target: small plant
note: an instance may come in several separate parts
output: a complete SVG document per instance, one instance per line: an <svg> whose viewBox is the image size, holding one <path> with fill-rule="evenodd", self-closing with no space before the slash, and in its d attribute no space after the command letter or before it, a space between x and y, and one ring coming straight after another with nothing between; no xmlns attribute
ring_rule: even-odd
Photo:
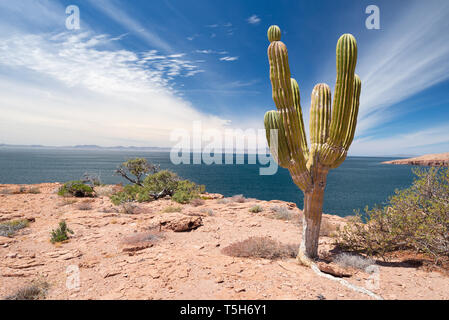
<svg viewBox="0 0 449 320"><path fill-rule="evenodd" d="M184 204L188 203L194 199L195 199L199 198L201 193L205 191L205 187L201 185L197 185L194 183L188 180L183 180L178 183L176 190L172 196L172 200L176 201L176 202Z"/></svg>
<svg viewBox="0 0 449 320"><path fill-rule="evenodd" d="M158 241L164 238L164 234L161 232L153 230L145 232L144 232L132 235L124 238L122 241L123 244L131 245L145 243L153 243Z"/></svg>
<svg viewBox="0 0 449 320"><path fill-rule="evenodd" d="M73 231L69 229L65 221L60 221L59 223L59 227L56 229L52 230L51 235L51 243L63 242L69 239L68 233L73 234Z"/></svg>
<svg viewBox="0 0 449 320"><path fill-rule="evenodd" d="M286 245L267 237L251 237L243 241L237 242L230 245L222 250L223 253L227 255L236 257L255 258L262 258L276 260L274 259L290 258L294 258L298 251L299 245Z"/></svg>
<svg viewBox="0 0 449 320"><path fill-rule="evenodd" d="M133 158L135 159L130 159L122 163L116 170L116 174L121 176L130 182L139 186L143 186L143 181L148 174L154 174L158 172L160 168L159 165L155 165L149 162L144 158Z"/></svg>
<svg viewBox="0 0 449 320"><path fill-rule="evenodd" d="M13 191L10 189L6 188L2 188L0 191L0 194L7 195L13 194Z"/></svg>
<svg viewBox="0 0 449 320"><path fill-rule="evenodd" d="M219 204L228 204L232 201L231 200L230 198L221 198L223 199L218 199L217 202Z"/></svg>
<svg viewBox="0 0 449 320"><path fill-rule="evenodd" d="M40 194L41 192L39 188L35 187L31 187L28 191L28 193L33 194Z"/></svg>
<svg viewBox="0 0 449 320"><path fill-rule="evenodd" d="M5 300L36 300L45 299L49 286L48 282L42 281L33 281L28 285L24 287L18 289L17 292L12 295L6 297Z"/></svg>
<svg viewBox="0 0 449 320"><path fill-rule="evenodd" d="M279 206L274 206L270 209L274 212L274 218L282 220L293 220L296 216L293 212L289 210L285 207Z"/></svg>
<svg viewBox="0 0 449 320"><path fill-rule="evenodd" d="M239 195L234 195L231 199L231 201L239 203L244 203L246 202L246 198L242 195L241 194Z"/></svg>
<svg viewBox="0 0 449 320"><path fill-rule="evenodd" d="M164 209L162 212L167 213L181 212L182 211L182 207L180 206L169 206L165 208Z"/></svg>
<svg viewBox="0 0 449 320"><path fill-rule="evenodd" d="M27 193L27 188L24 186L20 186L18 193L21 194Z"/></svg>
<svg viewBox="0 0 449 320"><path fill-rule="evenodd" d="M78 203L76 207L79 210L85 211L92 210L92 205L90 201L85 201Z"/></svg>
<svg viewBox="0 0 449 320"><path fill-rule="evenodd" d="M213 216L215 215L213 210L211 209L204 208L200 210L201 213L206 214L209 216Z"/></svg>
<svg viewBox="0 0 449 320"><path fill-rule="evenodd" d="M375 264L374 260L370 258L366 258L360 255L346 253L342 253L337 255L333 261L338 264L344 267L350 267L355 268L360 270L364 270L368 267Z"/></svg>
<svg viewBox="0 0 449 320"><path fill-rule="evenodd" d="M95 186L94 189L96 195L100 197L108 197L114 194L115 190L114 191L115 187L114 185L104 185L100 186Z"/></svg>
<svg viewBox="0 0 449 320"><path fill-rule="evenodd" d="M12 237L19 230L28 227L29 223L29 221L24 219L20 220L15 220L3 223L0 224L0 236L7 237Z"/></svg>
<svg viewBox="0 0 449 320"><path fill-rule="evenodd" d="M100 176L96 174L92 174L85 172L82 177L81 180L84 184L87 184L93 187L102 185L101 181Z"/></svg>
<svg viewBox="0 0 449 320"><path fill-rule="evenodd" d="M121 212L127 214L137 214L141 212L141 208L137 205L130 202L124 202L126 203L122 203L121 208Z"/></svg>
<svg viewBox="0 0 449 320"><path fill-rule="evenodd" d="M263 211L263 209L260 205L256 205L252 207L249 210L249 212L254 213L259 213Z"/></svg>
<svg viewBox="0 0 449 320"><path fill-rule="evenodd" d="M69 181L64 184L58 191L58 195L63 196L67 196L80 197L78 198L85 197L93 197L95 193L92 187L85 184L81 181Z"/></svg>

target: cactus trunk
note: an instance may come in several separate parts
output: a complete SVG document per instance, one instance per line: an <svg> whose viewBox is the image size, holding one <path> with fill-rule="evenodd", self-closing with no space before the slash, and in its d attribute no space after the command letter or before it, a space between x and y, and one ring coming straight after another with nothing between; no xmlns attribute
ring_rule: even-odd
<svg viewBox="0 0 449 320"><path fill-rule="evenodd" d="M349 34L342 35L338 41L336 50L337 64L337 77L333 102L331 107L331 88L325 84L317 84L312 93L310 115L310 151L307 142L301 108L299 86L295 79L290 78L290 70L286 45L281 40L281 32L279 26L271 26L268 31L269 46L268 55L270 66L270 77L273 97L277 110L267 112L264 119L267 139L272 155L281 166L288 169L294 182L304 193L303 227L302 240L297 260L309 266L312 259L318 258L318 244L325 188L328 171L339 166L344 161L355 134L361 89L361 80L355 73L357 58L357 44L355 38Z"/></svg>

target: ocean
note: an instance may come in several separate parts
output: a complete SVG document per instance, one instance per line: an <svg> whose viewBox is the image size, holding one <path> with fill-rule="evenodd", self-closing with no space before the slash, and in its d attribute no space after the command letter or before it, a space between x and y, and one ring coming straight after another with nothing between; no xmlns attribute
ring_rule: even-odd
<svg viewBox="0 0 449 320"><path fill-rule="evenodd" d="M62 182L79 179L85 172L99 175L102 182L108 184L126 182L123 178L114 175L114 171L120 163L130 158L145 157L151 162L160 165L162 169L172 170L182 177L206 186L207 192L220 193L226 196L242 194L246 197L264 200L281 200L295 202L301 209L303 205L303 195L293 182L287 170L280 167L276 175L266 176L259 175L260 164L228 165L208 165L204 164L188 165L175 165L171 163L168 152L158 152L122 150L109 150L97 149L93 150L46 148L22 148L0 147L0 184L34 184L46 182ZM330 171L326 188L323 212L342 216L353 215L355 210L363 211L364 206L372 207L376 205L382 205L395 190L405 188L411 185L413 178L410 166L385 165L380 163L393 158L377 157L348 157L340 167Z"/></svg>

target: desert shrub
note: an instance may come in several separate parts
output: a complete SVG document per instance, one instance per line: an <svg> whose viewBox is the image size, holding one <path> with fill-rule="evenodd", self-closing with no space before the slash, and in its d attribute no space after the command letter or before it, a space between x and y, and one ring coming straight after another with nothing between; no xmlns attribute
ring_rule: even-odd
<svg viewBox="0 0 449 320"><path fill-rule="evenodd" d="M181 212L182 211L182 207L180 206L169 206L165 208L164 208L162 212L167 213Z"/></svg>
<svg viewBox="0 0 449 320"><path fill-rule="evenodd" d="M327 219L323 218L321 222L320 231L320 236L333 236L338 229L338 226L334 224L333 224L329 221Z"/></svg>
<svg viewBox="0 0 449 320"><path fill-rule="evenodd" d="M163 170L147 176L144 180L141 185L134 184L125 186L123 191L122 191L110 196L112 202L116 205L126 202L136 201L141 202L146 202L159 199L170 195L174 201L181 203L187 203L196 198L204 191L205 187L186 180L181 180L177 175L177 174L167 170Z"/></svg>
<svg viewBox="0 0 449 320"><path fill-rule="evenodd" d="M184 203L189 203L191 200L199 198L200 194L205 191L205 187L201 185L196 185L195 183L188 180L182 180L178 182L178 184L176 190L172 196L172 200L177 201L175 202L186 204Z"/></svg>
<svg viewBox="0 0 449 320"><path fill-rule="evenodd" d="M5 296L5 300L36 300L45 299L49 286L48 282L42 281L33 281L28 285L24 287L20 288L13 294L6 297Z"/></svg>
<svg viewBox="0 0 449 320"><path fill-rule="evenodd" d="M208 215L209 216L214 216L214 211L211 209L204 208L199 211L204 214L204 213Z"/></svg>
<svg viewBox="0 0 449 320"><path fill-rule="evenodd" d="M234 243L223 249L222 252L227 255L236 257L257 258L262 258L276 260L274 259L289 258L295 258L298 251L299 245L286 245L279 242L271 239L267 237L251 237L246 240Z"/></svg>
<svg viewBox="0 0 449 320"><path fill-rule="evenodd" d="M52 230L51 235L51 240L50 238L51 243L62 242L69 239L68 233L73 234L73 231L69 229L65 221L60 221L57 229Z"/></svg>
<svg viewBox="0 0 449 320"><path fill-rule="evenodd" d="M121 212L127 214L137 214L141 212L142 211L140 207L137 205L133 203L129 202L124 202L126 203L122 203L121 208Z"/></svg>
<svg viewBox="0 0 449 320"><path fill-rule="evenodd" d="M92 187L85 184L81 181L69 181L64 184L58 191L58 195L63 196L85 197L93 197L95 193Z"/></svg>
<svg viewBox="0 0 449 320"><path fill-rule="evenodd" d="M131 245L135 244L144 243L153 243L158 241L164 238L164 234L161 232L155 230L151 230L151 231L144 232L131 235L132 236L125 237L122 241L123 244Z"/></svg>
<svg viewBox="0 0 449 320"><path fill-rule="evenodd" d="M228 204L232 201L231 200L230 198L221 198L223 199L218 199L217 202L219 204Z"/></svg>
<svg viewBox="0 0 449 320"><path fill-rule="evenodd" d="M11 189L7 188L3 188L0 190L0 194L7 195L9 195L13 193L13 191Z"/></svg>
<svg viewBox="0 0 449 320"><path fill-rule="evenodd" d="M96 195L100 197L109 196L113 195L115 191L115 186L113 185L103 185L99 186L95 186L94 189Z"/></svg>
<svg viewBox="0 0 449 320"><path fill-rule="evenodd" d="M274 213L274 218L282 220L291 220L295 218L296 216L293 212L289 210L285 207L279 206L274 206L270 208Z"/></svg>
<svg viewBox="0 0 449 320"><path fill-rule="evenodd" d="M364 270L368 267L375 264L375 262L373 259L364 257L358 254L340 253L332 260L336 263L344 267L350 267L362 270Z"/></svg>
<svg viewBox="0 0 449 320"><path fill-rule="evenodd" d="M84 184L87 184L93 187L102 185L101 180L99 175L85 172L82 177L81 180Z"/></svg>
<svg viewBox="0 0 449 320"><path fill-rule="evenodd" d="M195 198L190 201L190 204L195 207L201 206L205 204L205 200L199 198Z"/></svg>
<svg viewBox="0 0 449 320"><path fill-rule="evenodd" d="M20 220L14 220L6 222L0 224L0 236L7 237L12 237L19 230L28 227L29 223L29 221L24 219Z"/></svg>
<svg viewBox="0 0 449 320"><path fill-rule="evenodd" d="M233 202L242 203L246 202L246 198L242 195L241 194L239 195L233 195L235 196L231 197L231 201Z"/></svg>
<svg viewBox="0 0 449 320"><path fill-rule="evenodd" d="M92 210L92 205L91 201L83 201L81 202L76 205L76 209L84 211Z"/></svg>
<svg viewBox="0 0 449 320"><path fill-rule="evenodd" d="M345 250L363 253L370 255L378 255L384 258L386 253L397 250L410 249L427 254L433 257L436 263L444 256L449 257L449 168L441 169L433 167L429 169L412 169L416 177L410 188L403 190L397 190L393 196L389 198L388 204L384 207L376 207L371 210L365 207L366 217L362 217L359 213L349 221L345 227L338 231L336 235L336 242L339 247Z"/></svg>
<svg viewBox="0 0 449 320"><path fill-rule="evenodd" d="M260 205L256 205L252 207L249 210L249 212L254 213L259 213L263 211L263 209Z"/></svg>
<svg viewBox="0 0 449 320"><path fill-rule="evenodd" d="M149 162L144 158L133 158L135 159L130 159L122 163L117 169L115 173L121 176L130 182L139 186L143 186L143 181L148 174L153 174L159 172L159 165L155 165Z"/></svg>
<svg viewBox="0 0 449 320"><path fill-rule="evenodd" d="M31 187L28 191L28 193L33 194L40 194L41 192L39 188L35 187Z"/></svg>

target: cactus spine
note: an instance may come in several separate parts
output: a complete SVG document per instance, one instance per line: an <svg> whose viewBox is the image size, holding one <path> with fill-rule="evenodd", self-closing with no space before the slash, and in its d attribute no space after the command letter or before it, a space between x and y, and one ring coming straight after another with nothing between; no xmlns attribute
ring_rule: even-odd
<svg viewBox="0 0 449 320"><path fill-rule="evenodd" d="M318 241L322 212L322 207L328 171L339 166L346 158L347 152L354 137L359 106L359 99L361 91L361 80L355 73L357 57L357 44L355 38L349 34L342 35L338 41L336 50L337 70L337 77L332 109L331 104L332 95L330 87L326 84L317 84L313 90L311 98L310 119L310 151L308 147L300 102L300 93L297 81L291 77L286 46L281 40L281 29L277 26L271 26L267 33L270 44L268 48L268 55L270 66L270 76L273 97L277 110L266 112L264 121L268 143L273 156L280 166L288 169L294 182L304 193L303 229L302 240L298 256L299 261L309 266L310 260L317 257Z"/></svg>

